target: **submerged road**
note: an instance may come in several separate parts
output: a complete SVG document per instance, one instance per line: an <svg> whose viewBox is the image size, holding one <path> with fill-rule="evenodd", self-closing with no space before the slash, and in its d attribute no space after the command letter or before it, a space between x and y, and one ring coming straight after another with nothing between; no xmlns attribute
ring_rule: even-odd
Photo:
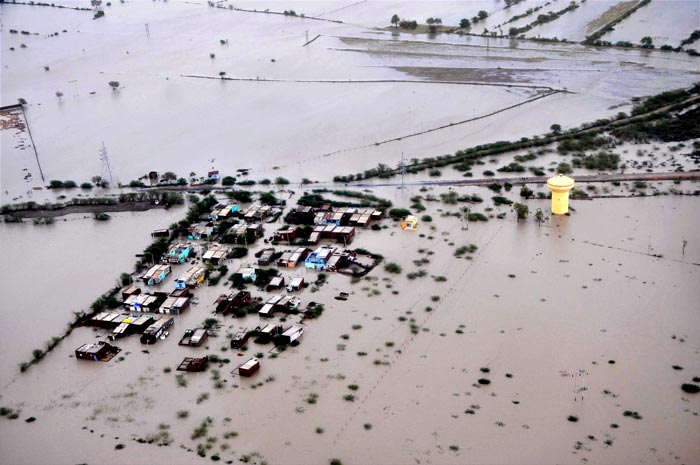
<svg viewBox="0 0 700 465"><path fill-rule="evenodd" d="M546 184L547 180L550 176L528 176L526 177L512 177L490 178L470 179L448 180L431 180L400 183L402 182L353 183L346 183L347 186L368 188L375 187L384 187L417 186L440 185L486 186L495 183L501 184L508 183L513 185L536 184ZM605 182L654 181L681 180L700 180L700 171L685 172L647 173L612 174L578 175L575 179L576 182L584 183L599 182Z"/></svg>

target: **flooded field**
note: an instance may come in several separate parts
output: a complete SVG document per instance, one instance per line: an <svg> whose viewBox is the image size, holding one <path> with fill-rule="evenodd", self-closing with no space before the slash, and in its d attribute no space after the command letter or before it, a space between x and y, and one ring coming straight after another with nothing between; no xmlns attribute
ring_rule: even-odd
<svg viewBox="0 0 700 465"><path fill-rule="evenodd" d="M327 180L340 170L350 172L382 159L394 166L402 155L437 156L476 144L542 134L555 122L566 128L615 113L607 109L634 97L692 84L697 78L697 59L654 51L592 50L576 45L521 43L505 39L447 35L430 36L369 30L352 22L345 24L235 11L182 2L114 3L100 20L91 20L91 12L3 4L3 43L16 49L3 52L2 105L26 99L25 111L45 178L83 182L100 173L99 149L104 141L116 178L126 184L152 170L203 174L214 158L217 169L229 173L240 167L251 168L253 178L275 176L274 168L308 162L314 166L314 177ZM3 157L2 202L25 201L28 185L23 169L35 169L29 164L8 164ZM532 88L545 87L570 91L530 102ZM359 14L365 8L384 8L389 17L393 4L366 2L340 12ZM13 138L2 137L2 152L12 154L19 148ZM465 120L469 122L405 139L410 135ZM39 33L35 35L10 34L9 28ZM229 78L242 78L254 81L218 80L221 71ZM306 177L298 169L287 174L296 180ZM119 89L111 90L109 81L119 81ZM308 37L322 36L302 48ZM185 76L208 76L216 79L199 79ZM436 5L449 10L450 2ZM401 138L385 145L376 143Z"/></svg>
<svg viewBox="0 0 700 465"><path fill-rule="evenodd" d="M385 30L393 14L422 22L432 15L451 27L483 10L491 15L477 27L493 28L537 5L544 8L515 25L528 24L540 13L563 9L568 2L522 2L508 8L499 0L457 2L311 1L208 2L166 1L105 4L105 17L93 20L93 11L2 4L2 106L26 99L23 116L2 116L0 203L59 201L132 192L125 189L34 189L55 180L86 182L103 170L98 151L104 141L116 181L126 184L152 171L201 176L214 166L224 177L249 168L248 179L286 177L292 183L238 187L259 197L262 189L286 201L285 213L311 188L333 200L348 201L340 189L377 196L420 215L418 231L405 231L390 217L357 232L351 247L382 255L385 261L362 278L305 269L279 269L287 279L300 275L310 285L298 294L303 304L322 303L326 311L313 320L294 314L266 319L254 313L237 318L215 314L215 299L233 291L227 275L256 260L254 254L269 245L260 238L242 258L227 258L223 280L194 289L190 307L176 318L167 338L144 346L136 334L115 341L121 352L107 363L76 360L75 348L106 338L108 330L80 326L23 373L18 368L117 281L152 240L150 233L184 219L186 207L113 213L108 221L96 221L92 214L59 215L54 224L0 223L0 288L4 323L0 328L0 455L7 464L201 464L206 463L329 464L466 463L697 463L700 452L700 398L680 388L700 378L700 289L700 209L697 180L576 184L588 199L572 199L570 216L552 216L545 184L529 184L535 195L525 200L520 186L497 188L430 185L432 181L465 180L463 168L452 165L392 179L369 179L364 186L332 184L332 178L415 158L436 157L481 144L550 135L556 122L562 132L594 120L632 112L633 98L689 86L698 81L699 59L685 54L449 34L418 34ZM571 166L572 177L600 173L689 173L698 169L700 137L681 141L614 142L575 154L558 151L558 144L484 157L470 169L474 178L530 176L535 168L550 176L583 156L603 151L620 157L612 170ZM653 36L678 41L690 34L693 4L662 9L667 2L653 0L604 37L644 30L649 9L662 21ZM592 22L618 2L588 0L577 9L527 34L582 40ZM270 323L304 325L302 342L282 350L251 340L243 350L230 349L232 334ZM185 330L198 327L214 317L216 331L198 348L177 345ZM206 356L213 360L205 373L176 372L183 358ZM169 292L190 264L177 264L163 282L143 290ZM496 195L529 205L530 217L518 222L512 206L496 204ZM253 356L260 360L261 370L249 379L234 369ZM262 224L267 239L284 224L283 216ZM247 289L264 300L278 292L250 285ZM515 161L525 166L523 174L497 170ZM465 206L485 219L462 222ZM89 9L89 2L64 0L55 4ZM541 226L532 219L539 208L546 214ZM209 241L181 239L200 248Z"/></svg>

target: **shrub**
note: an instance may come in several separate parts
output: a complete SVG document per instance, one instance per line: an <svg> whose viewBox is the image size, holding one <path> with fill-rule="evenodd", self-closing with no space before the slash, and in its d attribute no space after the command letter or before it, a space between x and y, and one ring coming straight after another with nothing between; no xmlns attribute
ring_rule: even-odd
<svg viewBox="0 0 700 465"><path fill-rule="evenodd" d="M236 180L236 178L229 176L227 176L223 178L221 183L223 187L224 186L229 186L235 184Z"/></svg>
<svg viewBox="0 0 700 465"><path fill-rule="evenodd" d="M568 421L572 422L576 422L578 421L578 417L574 415L569 415L567 418Z"/></svg>
<svg viewBox="0 0 700 465"><path fill-rule="evenodd" d="M684 392L692 394L700 392L700 386L693 384L687 383L683 383L685 384L682 384L681 388Z"/></svg>
<svg viewBox="0 0 700 465"><path fill-rule="evenodd" d="M395 274L399 274L403 271L402 270L401 266L393 262L389 262L384 265L384 268L387 272Z"/></svg>
<svg viewBox="0 0 700 465"><path fill-rule="evenodd" d="M391 218L395 220L400 220L412 213L409 210L400 208L391 208L388 213Z"/></svg>
<svg viewBox="0 0 700 465"><path fill-rule="evenodd" d="M492 382L489 379L485 378L480 378L478 381L479 384L484 385L488 385Z"/></svg>
<svg viewBox="0 0 700 465"><path fill-rule="evenodd" d="M85 182L80 185L81 190L82 189L92 189L94 185L88 182Z"/></svg>
<svg viewBox="0 0 700 465"><path fill-rule="evenodd" d="M428 222L432 222L432 217L429 215L424 215L421 217L421 221Z"/></svg>
<svg viewBox="0 0 700 465"><path fill-rule="evenodd" d="M492 199L496 205L510 205L514 202L502 196L493 196Z"/></svg>
<svg viewBox="0 0 700 465"><path fill-rule="evenodd" d="M641 421L642 417L638 412L634 411L625 410L623 413L623 416L633 418Z"/></svg>

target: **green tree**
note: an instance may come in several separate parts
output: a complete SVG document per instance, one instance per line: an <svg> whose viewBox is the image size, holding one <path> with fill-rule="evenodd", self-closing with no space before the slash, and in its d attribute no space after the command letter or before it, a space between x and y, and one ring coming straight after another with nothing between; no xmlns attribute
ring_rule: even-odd
<svg viewBox="0 0 700 465"><path fill-rule="evenodd" d="M521 188L520 192L520 196L525 197L523 198L528 198L532 197L533 193L533 190L529 188L525 185L524 184Z"/></svg>
<svg viewBox="0 0 700 465"><path fill-rule="evenodd" d="M568 174L572 173L573 170L570 164L565 162L560 162L557 168L557 172L561 174Z"/></svg>
<svg viewBox="0 0 700 465"><path fill-rule="evenodd" d="M226 72L225 71L221 71L220 70L219 75L223 81L225 74L226 76Z"/></svg>
<svg viewBox="0 0 700 465"><path fill-rule="evenodd" d="M560 134L562 128L560 124L553 124L550 126L550 130L555 134Z"/></svg>
<svg viewBox="0 0 700 465"><path fill-rule="evenodd" d="M541 208L538 208L535 214L535 220L537 223L539 227L544 220L544 214Z"/></svg>
<svg viewBox="0 0 700 465"><path fill-rule="evenodd" d="M395 26L393 27L398 27L400 20L399 16L396 14L394 14L391 19L391 24Z"/></svg>
<svg viewBox="0 0 700 465"><path fill-rule="evenodd" d="M522 219L526 219L529 213L529 207L526 205L518 203L515 203L513 207L516 212L517 216L517 221L521 220Z"/></svg>
<svg viewBox="0 0 700 465"><path fill-rule="evenodd" d="M643 48L654 48L653 41L652 37L648 36L646 36L642 38L640 42L641 42Z"/></svg>
<svg viewBox="0 0 700 465"><path fill-rule="evenodd" d="M462 18L460 21L460 28L466 29L470 29L471 25L471 23L469 19L467 18Z"/></svg>
<svg viewBox="0 0 700 465"><path fill-rule="evenodd" d="M478 13L478 18L481 20L486 19L488 16L488 12L483 10L480 10Z"/></svg>

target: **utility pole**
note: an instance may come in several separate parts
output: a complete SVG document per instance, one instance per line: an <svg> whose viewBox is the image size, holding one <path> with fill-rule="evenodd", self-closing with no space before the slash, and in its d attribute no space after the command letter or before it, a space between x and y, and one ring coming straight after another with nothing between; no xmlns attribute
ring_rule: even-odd
<svg viewBox="0 0 700 465"><path fill-rule="evenodd" d="M112 173L107 151L104 142L102 142L102 147L100 151L100 158L102 162L101 176L102 180L109 179L109 188L113 187L113 182Z"/></svg>
<svg viewBox="0 0 700 465"><path fill-rule="evenodd" d="M149 25L147 22L145 25L145 29L147 37L150 37L150 32Z"/></svg>

